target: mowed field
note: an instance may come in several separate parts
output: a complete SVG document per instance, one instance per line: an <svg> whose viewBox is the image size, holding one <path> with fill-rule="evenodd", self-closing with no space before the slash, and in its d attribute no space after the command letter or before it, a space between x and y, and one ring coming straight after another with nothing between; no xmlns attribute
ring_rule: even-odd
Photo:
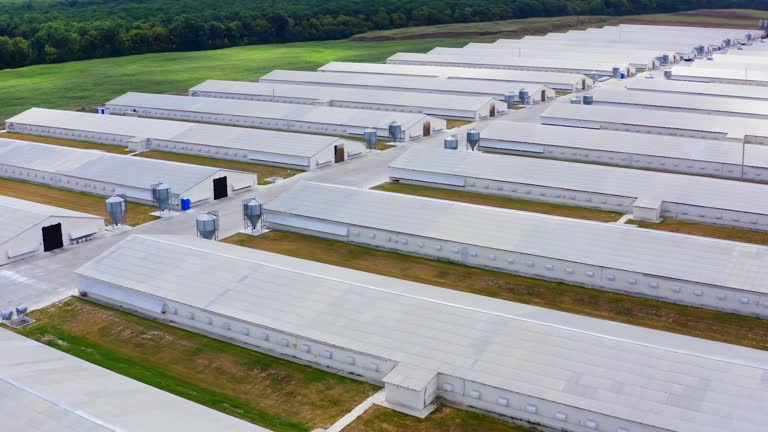
<svg viewBox="0 0 768 432"><path fill-rule="evenodd" d="M278 432L303 432L328 427L380 388L376 386L285 360L93 303L82 299L71 298L30 314L38 322L18 330L21 334L105 368L209 407Z"/></svg>
<svg viewBox="0 0 768 432"><path fill-rule="evenodd" d="M107 198L80 192L72 191L8 179L0 178L0 194L26 200L45 204L99 216L106 216L105 202ZM127 206L126 225L135 226L158 219L149 213L156 211L152 207L128 202Z"/></svg>
<svg viewBox="0 0 768 432"><path fill-rule="evenodd" d="M6 119L33 106L60 109L87 109L103 103L128 91L158 93L174 93L183 92L207 79L254 80L275 69L312 70L334 60L345 61L378 62L399 51L425 52L436 46L458 47L468 43L466 39L423 39L416 41L359 42L345 40L286 44L259 45L198 52L163 53L35 66L11 70L0 70L0 119Z"/></svg>
<svg viewBox="0 0 768 432"><path fill-rule="evenodd" d="M764 350L768 350L768 320L682 305L539 279L531 278L443 261L419 257L293 233L273 231L259 236L240 234L222 240L228 243L406 280L567 312L691 336Z"/></svg>

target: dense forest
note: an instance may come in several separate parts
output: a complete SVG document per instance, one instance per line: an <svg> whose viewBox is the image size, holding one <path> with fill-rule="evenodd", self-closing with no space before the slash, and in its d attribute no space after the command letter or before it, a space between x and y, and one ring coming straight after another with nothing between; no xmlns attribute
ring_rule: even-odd
<svg viewBox="0 0 768 432"><path fill-rule="evenodd" d="M535 17L575 15L621 15L677 11L701 8L735 8L768 9L768 0L482 0L152 0L0 0L0 69L36 64L154 52L203 50L254 44L346 38L369 30L449 23L475 22Z"/></svg>

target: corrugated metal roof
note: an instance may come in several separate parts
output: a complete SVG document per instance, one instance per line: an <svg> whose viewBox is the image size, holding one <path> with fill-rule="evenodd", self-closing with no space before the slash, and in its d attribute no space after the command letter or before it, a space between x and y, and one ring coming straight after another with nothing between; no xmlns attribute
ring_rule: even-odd
<svg viewBox="0 0 768 432"><path fill-rule="evenodd" d="M755 198L768 195L768 185L694 176L552 160L498 155L420 147L415 147L389 165L393 168L525 184L563 189L637 198L643 200L653 200L768 215L768 202Z"/></svg>
<svg viewBox="0 0 768 432"><path fill-rule="evenodd" d="M639 110L635 108L610 106L592 106L559 102L553 104L541 115L541 119L556 118L592 122L600 122L663 128L725 134L725 137L736 140L742 140L747 136L768 136L768 124L765 120L745 118L740 118L717 115L679 112L671 113L666 111L652 110Z"/></svg>
<svg viewBox="0 0 768 432"><path fill-rule="evenodd" d="M269 213L278 212L386 230L471 245L521 253L671 278L721 286L764 294L768 293L764 282L768 276L768 247L690 236L613 224L609 224L451 202L368 190L302 182L266 205L265 221L269 222Z"/></svg>
<svg viewBox="0 0 768 432"><path fill-rule="evenodd" d="M0 245L14 238L19 234L51 217L61 217L101 219L101 217L38 203L0 195Z"/></svg>
<svg viewBox="0 0 768 432"><path fill-rule="evenodd" d="M692 112L701 111L715 112L720 115L741 115L768 116L768 101L746 100L713 96L689 94L666 94L630 91L623 89L602 88L593 93L596 105L604 102L629 106L635 105L659 109L680 109Z"/></svg>
<svg viewBox="0 0 768 432"><path fill-rule="evenodd" d="M515 58L506 57L502 58L491 56L485 57L461 55L438 55L415 53L397 53L386 59L389 64L403 61L428 63L433 62L451 64L469 65L476 68L482 68L486 66L515 66L560 69L568 69L585 73L593 71L602 72L612 72L613 67L627 68L627 63L622 64L610 62L594 62L586 58L580 61L576 59L537 59Z"/></svg>
<svg viewBox="0 0 768 432"><path fill-rule="evenodd" d="M407 366L436 371L511 391L676 432L762 432L767 419L768 389L765 384L768 355L764 352L569 314L366 273L190 237L133 236L79 269L80 275L176 301L219 314L340 347L390 359ZM347 205L365 209L363 203L350 199ZM408 367L397 374L408 374ZM443 213L437 219L449 219Z"/></svg>
<svg viewBox="0 0 768 432"><path fill-rule="evenodd" d="M444 67L420 65L406 65L371 63L330 62L317 70L323 72L341 72L414 76L436 77L446 79L466 79L495 80L513 82L539 83L545 85L551 84L578 85L586 77L580 74L553 72L475 69L456 67Z"/></svg>
<svg viewBox="0 0 768 432"><path fill-rule="evenodd" d="M408 92L381 90L368 90L353 88L340 89L323 86L281 84L254 82L232 81L214 81L210 80L202 83L190 89L191 91L218 92L233 94L239 94L313 99L319 102L338 101L399 106L463 110L479 110L489 103L490 97L467 96L444 94L426 93L416 94Z"/></svg>
<svg viewBox="0 0 768 432"><path fill-rule="evenodd" d="M768 57L740 56L727 55L721 54L713 56L713 61L701 62L702 65L711 64L713 63L718 64L727 64L740 65L742 68L746 66L747 68L751 65L768 65Z"/></svg>
<svg viewBox="0 0 768 432"><path fill-rule="evenodd" d="M733 70L742 75L747 77L752 73L760 73L764 74L768 73L768 64L762 64L752 63L750 64L731 62L732 63L715 61L696 61L688 66L691 68L698 69L718 69Z"/></svg>
<svg viewBox="0 0 768 432"><path fill-rule="evenodd" d="M228 126L201 124L176 121L113 115L103 115L88 113L33 108L8 120L10 122L71 130L139 137L226 148L310 157L330 146L337 144L342 140L337 137Z"/></svg>
<svg viewBox="0 0 768 432"><path fill-rule="evenodd" d="M214 430L233 432L270 432L265 429L250 424L125 377L8 331L0 328L0 394L0 414L5 428L35 432L165 432L170 426L184 432L208 432Z"/></svg>
<svg viewBox="0 0 768 432"><path fill-rule="evenodd" d="M482 140L492 140L527 143L635 154L651 155L656 156L742 165L742 149L740 144L714 140L646 134L618 131L581 128L568 128L557 126L549 126L531 123L522 123L502 121L495 121L482 130L480 146L484 145ZM768 158L761 162L768 163ZM747 159L748 163L755 162Z"/></svg>
<svg viewBox="0 0 768 432"><path fill-rule="evenodd" d="M429 51L429 55L453 55L479 57L497 56L506 59L526 59L530 60L539 59L573 59L580 62L586 59L595 62L641 65L645 66L656 63L656 54L638 54L627 51L619 54L581 51L576 51L570 48L559 49L553 46L548 48L538 47L512 47L506 48L502 45L488 44L492 46L480 49L474 47L456 48L448 48L438 47Z"/></svg>
<svg viewBox="0 0 768 432"><path fill-rule="evenodd" d="M277 81L293 83L297 85L314 84L325 84L340 87L350 86L357 87L382 87L395 89L406 89L418 92L438 91L437 92L484 94L490 97L499 97L508 92L517 93L520 89L525 88L532 92L542 91L543 85L534 86L529 83L499 82L485 82L476 80L458 79L452 79L448 80L439 78L414 76L406 77L391 75L386 75L351 73L332 73L305 71L275 70L261 77L259 81Z"/></svg>
<svg viewBox="0 0 768 432"><path fill-rule="evenodd" d="M768 81L768 72L757 70L749 70L745 72L744 68L723 68L691 67L676 66L672 68L672 78L675 79L689 78L701 80L712 79L721 79L764 82Z"/></svg>
<svg viewBox="0 0 768 432"><path fill-rule="evenodd" d="M149 190L151 185L162 181L170 185L175 193L183 193L222 170L216 168L111 154L90 150L84 150L12 140L0 139L0 163L13 166L96 181L134 187Z"/></svg>
<svg viewBox="0 0 768 432"><path fill-rule="evenodd" d="M736 84L705 83L701 82L671 80L653 79L639 79L625 81L625 88L632 90L638 90L660 92L667 92L673 94L699 94L726 97L730 97L752 99L768 99L768 87L758 86L748 86Z"/></svg>
<svg viewBox="0 0 768 432"><path fill-rule="evenodd" d="M374 127L386 129L391 121L397 121L407 129L427 118L424 114L366 110L361 109L329 107L282 103L228 99L134 93L127 93L107 103L114 105L124 104L128 106L205 113L246 116L287 121L296 121L357 127Z"/></svg>
<svg viewBox="0 0 768 432"><path fill-rule="evenodd" d="M675 51L671 49L646 49L629 46L620 46L602 43L591 43L588 41L578 42L574 42L566 40L548 40L526 39L506 40L502 39L492 43L469 43L464 48L489 49L503 49L512 50L518 47L524 47L530 49L536 48L542 50L553 49L557 51L572 50L569 52L574 52L575 48L582 55L586 52L588 56L594 53L601 53L623 54L630 53L633 55L644 55L654 58L664 54L674 55Z"/></svg>

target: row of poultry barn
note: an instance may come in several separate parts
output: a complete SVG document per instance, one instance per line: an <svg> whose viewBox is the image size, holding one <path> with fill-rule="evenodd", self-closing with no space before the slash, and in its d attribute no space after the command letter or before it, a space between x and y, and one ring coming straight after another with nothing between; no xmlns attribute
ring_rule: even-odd
<svg viewBox="0 0 768 432"><path fill-rule="evenodd" d="M760 76L762 45L764 31L622 25L414 53L396 53L383 64L331 63L315 71L273 71L255 82L209 80L190 89L187 96L127 93L106 103L101 114L32 109L6 121L9 132L115 145L137 152L152 150L292 168L308 171L367 156L363 135L372 130L383 140L410 148L387 166L392 182L608 211L646 224L672 220L768 232L768 207L761 199L768 190L768 130L764 125L768 98L754 82L692 79L689 71L731 71L747 67L752 81ZM570 432L759 432L768 420L768 356L765 352L589 318L189 237L133 235L77 270L77 295L187 329L382 385L387 405L412 415L425 416L441 401ZM264 204L264 227L474 267L737 314L768 318L767 246L580 219L303 181ZM216 179L226 178L228 195L256 189L256 174L0 139L0 176L106 196L120 194L139 202L148 198L147 187L159 179L177 185L178 197L192 195L198 203L215 201ZM88 217L0 201L0 211L34 212L56 220ZM465 141L465 130L447 126L456 119L470 122L475 141L466 146L446 145L432 135ZM542 110L536 121L514 121L518 108ZM65 228L72 239L92 228Z"/></svg>

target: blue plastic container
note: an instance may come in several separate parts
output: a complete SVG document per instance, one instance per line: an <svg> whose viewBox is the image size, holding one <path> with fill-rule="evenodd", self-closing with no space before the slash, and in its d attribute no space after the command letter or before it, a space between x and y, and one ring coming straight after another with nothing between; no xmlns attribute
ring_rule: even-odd
<svg viewBox="0 0 768 432"><path fill-rule="evenodd" d="M191 199L186 197L182 197L180 201L181 209L183 211L189 211L191 208Z"/></svg>
<svg viewBox="0 0 768 432"><path fill-rule="evenodd" d="M625 79L626 78L626 74L625 73L621 73L621 79Z"/></svg>

